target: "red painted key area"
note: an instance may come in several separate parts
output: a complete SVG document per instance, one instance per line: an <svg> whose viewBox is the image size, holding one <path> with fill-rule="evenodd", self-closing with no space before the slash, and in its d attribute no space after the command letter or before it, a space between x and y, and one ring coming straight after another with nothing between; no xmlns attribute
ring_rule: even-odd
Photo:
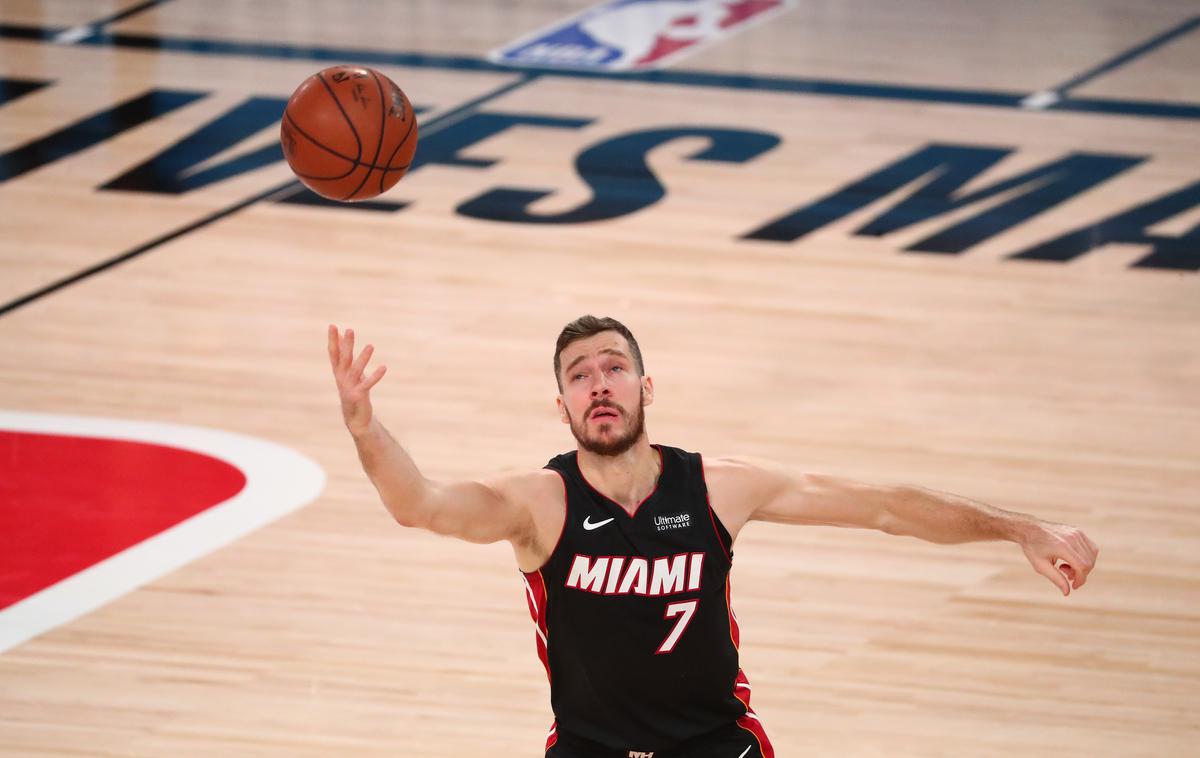
<svg viewBox="0 0 1200 758"><path fill-rule="evenodd" d="M120 440L5 431L0 431L0 610L234 496L244 488L247 479L238 468L210 456L166 446Z"/></svg>

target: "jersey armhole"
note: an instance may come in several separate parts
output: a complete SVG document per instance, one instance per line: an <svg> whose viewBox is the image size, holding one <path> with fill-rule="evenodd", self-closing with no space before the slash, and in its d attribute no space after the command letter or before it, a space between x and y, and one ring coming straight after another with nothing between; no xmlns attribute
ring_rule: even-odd
<svg viewBox="0 0 1200 758"><path fill-rule="evenodd" d="M724 551L727 559L732 565L732 537L712 507L703 458L702 454L697 453L699 460L702 480L707 508L713 528L718 540Z"/></svg>
<svg viewBox="0 0 1200 758"><path fill-rule="evenodd" d="M542 467L544 468L553 471L558 475L563 488L563 519L559 534L553 546L542 565L532 572L528 572L520 571L524 574L536 574L544 571L553 559L562 540L567 524L569 505L569 497L565 473L557 469L550 466Z"/></svg>

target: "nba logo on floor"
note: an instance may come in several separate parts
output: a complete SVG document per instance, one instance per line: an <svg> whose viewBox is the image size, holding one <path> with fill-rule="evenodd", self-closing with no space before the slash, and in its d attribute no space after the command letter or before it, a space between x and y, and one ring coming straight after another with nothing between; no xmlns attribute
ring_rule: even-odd
<svg viewBox="0 0 1200 758"><path fill-rule="evenodd" d="M618 71L633 71L663 67L713 42L768 19L790 8L795 0L612 0L491 52L489 58L495 62L510 65Z"/></svg>

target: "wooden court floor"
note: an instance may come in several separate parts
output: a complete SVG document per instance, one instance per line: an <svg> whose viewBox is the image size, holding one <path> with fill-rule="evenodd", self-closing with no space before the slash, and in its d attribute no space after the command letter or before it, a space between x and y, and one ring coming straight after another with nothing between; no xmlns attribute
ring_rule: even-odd
<svg viewBox="0 0 1200 758"><path fill-rule="evenodd" d="M732 584L755 706L781 756L1200 756L1200 62L1200 21L1194 3L794 2L651 73L595 73L502 66L489 53L585 9L585 2L92 2L0 0L0 435L0 525L0 579L12 578L35 530L46 558L69 558L56 538L75 520L27 506L13 481L27 481L15 418L61 429L209 430L217 458L251 438L283 456L278 477L255 489L273 515L237 538L180 544L194 558L115 597L0 652L0 754L107 756L537 756L552 716L519 574L507 545L473 546L396 527L376 499L345 432L323 348L327 323L353 327L390 369L375 393L376 410L431 478L464 478L535 466L575 444L554 411L553 342L562 325L585 312L618 317L637 334L658 393L646 417L651 440L713 455L754 454L807 470L938 488L1084 528L1103 550L1088 586L1064 599L1007 543L941 546L869 532L756 524L740 535ZM421 114L418 166L374 205L331 206L298 191L276 145L283 102L304 77L334 62L373 65L399 82ZM36 476L43 495L81 472L51 466ZM0 636L16 633L15 604L0 610ZM99 484L70 490L82 517ZM95 481L118 480L119 459Z"/></svg>

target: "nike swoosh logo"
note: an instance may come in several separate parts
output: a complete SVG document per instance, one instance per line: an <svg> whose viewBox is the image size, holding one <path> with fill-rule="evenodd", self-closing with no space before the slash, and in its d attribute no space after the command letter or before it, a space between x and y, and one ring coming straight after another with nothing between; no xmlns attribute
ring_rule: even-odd
<svg viewBox="0 0 1200 758"><path fill-rule="evenodd" d="M744 758L751 749L753 745L749 745L738 757L739 758Z"/></svg>
<svg viewBox="0 0 1200 758"><path fill-rule="evenodd" d="M590 522L590 515L584 519L583 526L585 530L593 530L603 526L614 520L614 516L605 520L594 523Z"/></svg>

